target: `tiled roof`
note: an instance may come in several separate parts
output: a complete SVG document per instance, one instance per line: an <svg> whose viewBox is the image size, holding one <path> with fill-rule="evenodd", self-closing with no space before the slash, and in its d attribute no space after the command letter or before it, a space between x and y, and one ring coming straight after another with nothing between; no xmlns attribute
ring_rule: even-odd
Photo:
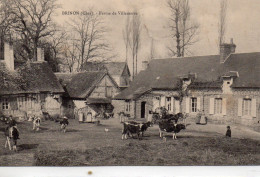
<svg viewBox="0 0 260 177"><path fill-rule="evenodd" d="M221 64L219 55L204 56L194 57L174 58L166 59L155 59L150 62L148 67L145 71L141 71L134 80L131 84L129 88L127 88L115 97L115 99L133 99L139 95L143 94L141 90L145 92L150 89L174 89L179 78L185 75L190 74L195 74L196 78L190 87L195 88L221 88L222 84L222 76L231 71L235 71L239 73L239 77L235 78L232 87L239 87L260 88L260 53L245 53L241 54L231 54L225 62ZM139 93L135 94L136 90Z"/></svg>

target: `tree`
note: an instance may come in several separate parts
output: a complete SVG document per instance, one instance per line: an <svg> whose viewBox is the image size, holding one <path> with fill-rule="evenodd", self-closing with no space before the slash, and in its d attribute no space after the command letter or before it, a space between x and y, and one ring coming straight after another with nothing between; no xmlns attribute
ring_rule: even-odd
<svg viewBox="0 0 260 177"><path fill-rule="evenodd" d="M169 19L170 23L169 27L171 32L171 37L176 45L176 48L172 47L168 47L169 51L170 51L170 55L180 57L184 57L185 54L188 53L188 48L192 45L198 41L199 40L195 38L198 34L199 25L195 23L192 23L190 19L190 11L189 0L168 0L167 3L169 9L171 13L171 17Z"/></svg>
<svg viewBox="0 0 260 177"><path fill-rule="evenodd" d="M3 40L6 35L11 36L11 25L16 22L15 17L14 19L13 8L13 4L8 0L1 0L0 3L0 31L1 39Z"/></svg>
<svg viewBox="0 0 260 177"><path fill-rule="evenodd" d="M49 36L54 34L55 30L55 25L53 22L52 18L56 9L60 8L59 7L56 2L56 0L13 0L15 20L16 18L17 22L13 26L20 36L23 42L23 47L27 53L29 58L35 60L37 57L37 48L41 40Z"/></svg>
<svg viewBox="0 0 260 177"><path fill-rule="evenodd" d="M67 34L65 30L62 29L61 26L59 30L57 29L54 34L50 36L44 46L45 50L45 54L47 55L45 58L51 65L53 69L54 72L58 72L60 71L59 66L62 62L62 58L64 43L66 42L67 38Z"/></svg>
<svg viewBox="0 0 260 177"><path fill-rule="evenodd" d="M69 72L73 72L75 67L75 64L77 64L79 60L79 56L76 54L78 53L77 50L77 45L75 40L70 40L74 38L75 37L68 37L66 41L67 42L64 42L62 49L62 53L64 60L62 60L63 65L67 67L69 71Z"/></svg>
<svg viewBox="0 0 260 177"><path fill-rule="evenodd" d="M219 41L218 46L219 46L224 43L225 39L226 25L226 18L227 4L227 0L221 0L220 6L219 27L219 36L218 43Z"/></svg>
<svg viewBox="0 0 260 177"><path fill-rule="evenodd" d="M130 36L131 32L130 29L131 31L130 26L130 19L128 15L127 17L125 27L123 30L123 37L125 45L126 53L126 64L128 61L128 50L130 42Z"/></svg>
<svg viewBox="0 0 260 177"><path fill-rule="evenodd" d="M129 42L132 54L133 66L133 78L137 75L138 59L138 53L141 46L141 19L139 15L134 15L130 23L130 38Z"/></svg>
<svg viewBox="0 0 260 177"><path fill-rule="evenodd" d="M112 50L110 46L106 41L105 39L105 35L108 31L105 26L102 17L94 14L94 13L91 15L83 15L71 20L70 24L71 28L71 32L75 38L71 40L76 41L75 46L77 47L79 59L77 62L78 66L77 67L77 71L84 69L82 67L84 63L90 60L96 60L103 61L108 60L114 56L110 54Z"/></svg>

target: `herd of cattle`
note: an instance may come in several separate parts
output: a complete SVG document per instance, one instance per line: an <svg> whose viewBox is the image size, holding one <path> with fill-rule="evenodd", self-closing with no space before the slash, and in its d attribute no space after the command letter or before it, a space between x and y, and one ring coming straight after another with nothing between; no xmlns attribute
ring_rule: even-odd
<svg viewBox="0 0 260 177"><path fill-rule="evenodd" d="M161 138L163 138L164 131L166 133L172 133L173 135L173 139L177 139L177 138L176 134L180 132L181 130L186 128L186 125L183 123L178 123L178 121L181 117L181 119L185 120L185 116L181 113L180 113L173 115L174 114L169 114L162 108L161 107L159 113L155 113L152 121L151 122L149 121L145 123L139 123L134 121L124 122L123 125L122 135L122 139L127 139L128 136L131 137L129 136L133 137L133 134L137 134L138 139L140 139L140 135L142 135L143 137L144 132L155 123L158 123L159 127L159 133Z"/></svg>
<svg viewBox="0 0 260 177"><path fill-rule="evenodd" d="M181 119L185 120L185 116L181 113L176 114L176 115L166 113L168 112L163 109L159 109L159 113L154 113L153 121L149 121L145 123L139 123L135 121L133 121L123 122L122 139L127 139L127 137L133 137L133 133L137 135L138 139L140 139L140 136L143 136L145 131L154 124L158 124L159 125L159 129L160 137L163 138L163 134L166 133L172 133L173 137L173 139L177 139L176 134L180 132L181 130L186 128L186 125L182 123L178 123L178 120ZM10 151L11 149L16 150L16 145L19 138L19 131L16 124L16 122L10 115L9 119L4 120L8 125L5 130L6 141L5 146L6 148L8 144ZM28 121L32 121L33 125L33 130L35 131L39 131L40 129L41 119L37 117L29 117ZM61 131L66 132L66 127L68 126L69 122L68 123L68 118L64 116L63 118L60 122L61 127ZM13 146L13 148L11 147L10 142L12 142Z"/></svg>

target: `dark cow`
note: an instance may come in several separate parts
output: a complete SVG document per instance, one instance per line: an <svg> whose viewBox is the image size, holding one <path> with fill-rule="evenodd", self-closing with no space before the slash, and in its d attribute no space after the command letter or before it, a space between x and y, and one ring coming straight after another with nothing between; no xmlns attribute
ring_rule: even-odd
<svg viewBox="0 0 260 177"><path fill-rule="evenodd" d="M137 134L138 138L140 137L140 132L143 137L144 133L148 128L149 127L151 127L151 122L143 123L139 123L134 121L130 121L128 122L124 122L123 124L122 139L127 139L127 134L129 137L131 133L131 135L136 134Z"/></svg>
<svg viewBox="0 0 260 177"><path fill-rule="evenodd" d="M184 124L180 124L174 123L170 121L166 120L163 120L159 122L159 130L160 136L162 139L163 135L163 132L167 132L168 133L173 132L173 139L177 139L177 138L176 134L180 132L181 130L186 128L186 127Z"/></svg>
<svg viewBox="0 0 260 177"><path fill-rule="evenodd" d="M66 127L69 125L68 118L65 116L64 116L62 121L60 121L61 128L61 132L62 130L65 134L66 131Z"/></svg>

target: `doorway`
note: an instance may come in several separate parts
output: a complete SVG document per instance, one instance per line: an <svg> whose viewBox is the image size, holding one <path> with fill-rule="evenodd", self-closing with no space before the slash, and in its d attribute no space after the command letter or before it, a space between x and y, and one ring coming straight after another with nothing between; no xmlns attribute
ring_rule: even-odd
<svg viewBox="0 0 260 177"><path fill-rule="evenodd" d="M141 118L145 118L145 108L146 102L141 102Z"/></svg>

